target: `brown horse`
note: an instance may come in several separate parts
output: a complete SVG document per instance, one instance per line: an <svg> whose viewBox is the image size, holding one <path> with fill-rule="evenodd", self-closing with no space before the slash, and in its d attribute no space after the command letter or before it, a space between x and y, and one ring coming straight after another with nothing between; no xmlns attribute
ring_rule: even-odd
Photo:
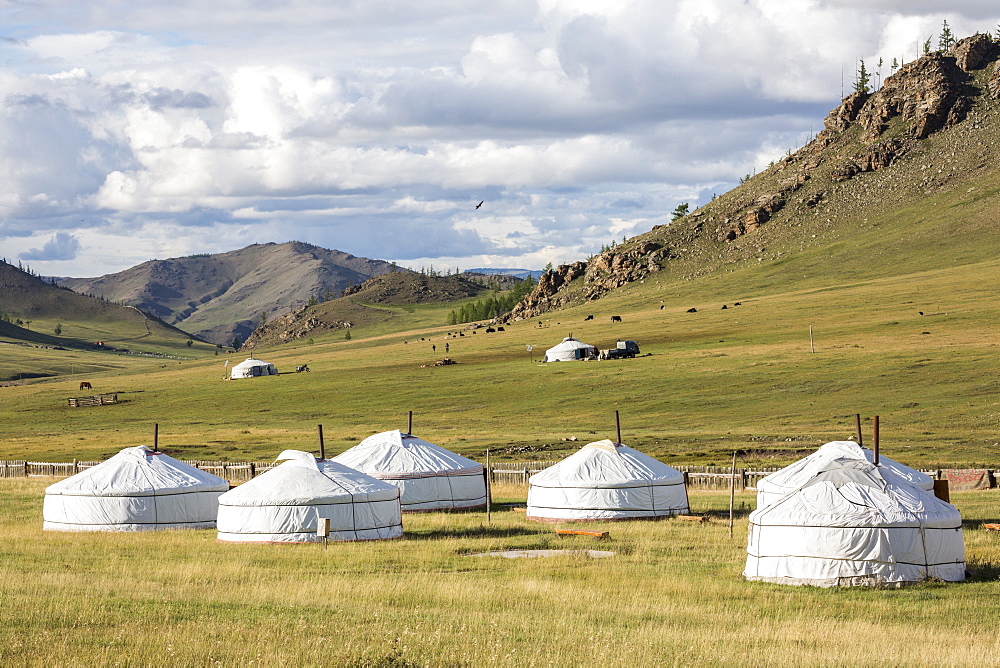
<svg viewBox="0 0 1000 668"><path fill-rule="evenodd" d="M88 381L82 381L80 384L79 389L81 390L88 389L92 389L92 384Z"/></svg>

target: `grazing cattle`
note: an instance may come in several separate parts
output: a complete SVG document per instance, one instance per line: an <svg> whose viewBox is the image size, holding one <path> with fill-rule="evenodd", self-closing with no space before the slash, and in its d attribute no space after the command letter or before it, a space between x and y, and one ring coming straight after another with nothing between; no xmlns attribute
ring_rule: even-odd
<svg viewBox="0 0 1000 668"><path fill-rule="evenodd" d="M590 321L594 319L594 316L592 315L588 315L587 317L586 315L585 321Z"/></svg>
<svg viewBox="0 0 1000 668"><path fill-rule="evenodd" d="M728 306L724 304L725 305L722 305L721 309L724 310L728 309Z"/></svg>
<svg viewBox="0 0 1000 668"><path fill-rule="evenodd" d="M296 373L306 372L310 372L310 370L307 365L296 366Z"/></svg>
<svg viewBox="0 0 1000 668"><path fill-rule="evenodd" d="M659 308L661 309L659 310L664 310L666 306L661 304Z"/></svg>
<svg viewBox="0 0 1000 668"><path fill-rule="evenodd" d="M612 323L617 322L622 322L622 318L618 315L613 315L615 316L611 316L611 321Z"/></svg>
<svg viewBox="0 0 1000 668"><path fill-rule="evenodd" d="M498 326L496 329L496 331L500 332L501 331L505 331L505 328L502 326Z"/></svg>
<svg viewBox="0 0 1000 668"><path fill-rule="evenodd" d="M695 308L691 308L687 310L687 313L696 313L697 311L697 309Z"/></svg>
<svg viewBox="0 0 1000 668"><path fill-rule="evenodd" d="M79 389L81 390L88 389L92 389L92 384L88 381L82 381L80 384Z"/></svg>
<svg viewBox="0 0 1000 668"><path fill-rule="evenodd" d="M736 302L735 301L734 306L740 306L741 304L741 302Z"/></svg>
<svg viewBox="0 0 1000 668"><path fill-rule="evenodd" d="M495 328L489 327L485 329L486 333L493 333L497 330L493 329Z"/></svg>

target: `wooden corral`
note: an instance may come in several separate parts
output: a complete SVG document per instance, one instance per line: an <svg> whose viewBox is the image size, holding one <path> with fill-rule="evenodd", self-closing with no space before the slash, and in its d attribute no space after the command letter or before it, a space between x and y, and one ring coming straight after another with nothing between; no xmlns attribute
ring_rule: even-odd
<svg viewBox="0 0 1000 668"><path fill-rule="evenodd" d="M78 397L72 397L67 399L69 407L96 406L114 404L118 403L118 394L116 393Z"/></svg>

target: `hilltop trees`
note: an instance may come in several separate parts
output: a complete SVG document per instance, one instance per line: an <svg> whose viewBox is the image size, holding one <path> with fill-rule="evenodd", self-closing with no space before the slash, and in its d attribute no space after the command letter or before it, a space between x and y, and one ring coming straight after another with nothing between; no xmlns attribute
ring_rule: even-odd
<svg viewBox="0 0 1000 668"><path fill-rule="evenodd" d="M518 302L533 289L535 282L529 277L510 290L502 293L494 291L490 296L475 302L464 304L460 309L451 311L448 317L448 324L453 325L480 320L490 320L511 311Z"/></svg>
<svg viewBox="0 0 1000 668"><path fill-rule="evenodd" d="M866 93L871 92L870 83L870 75L866 67L864 60L863 59L859 61L859 67L857 71L854 87L855 92Z"/></svg>
<svg viewBox="0 0 1000 668"><path fill-rule="evenodd" d="M949 26L947 20L944 20L942 30L939 36L938 47L940 51L947 51L957 42Z"/></svg>

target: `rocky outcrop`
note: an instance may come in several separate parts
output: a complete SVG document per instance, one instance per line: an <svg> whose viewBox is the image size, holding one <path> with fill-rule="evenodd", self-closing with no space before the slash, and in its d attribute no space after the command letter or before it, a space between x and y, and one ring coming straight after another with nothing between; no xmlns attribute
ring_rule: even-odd
<svg viewBox="0 0 1000 668"><path fill-rule="evenodd" d="M501 321L508 322L529 318L567 304L570 300L568 296L559 294L563 287L586 274L587 262L579 261L568 265L561 265L541 276L533 291L514 307L511 312L500 318Z"/></svg>
<svg viewBox="0 0 1000 668"><path fill-rule="evenodd" d="M1000 98L1000 61L996 61L990 66L986 86L986 91L990 98L995 100Z"/></svg>
<svg viewBox="0 0 1000 668"><path fill-rule="evenodd" d="M351 328L352 323L340 320L320 319L311 314L312 308L307 306L279 317L254 330L243 345L241 350L250 350L261 345L280 343L285 343L320 333L342 329Z"/></svg>
<svg viewBox="0 0 1000 668"><path fill-rule="evenodd" d="M950 51L955 57L956 65L966 73L981 68L994 53L996 47L990 35L978 34L959 41Z"/></svg>
<svg viewBox="0 0 1000 668"><path fill-rule="evenodd" d="M610 291L632 282L640 280L652 273L660 270L664 261L670 258L670 251L661 244L653 241L646 240L605 250L588 261L562 265L542 276L534 290L509 313L498 320L508 322L536 317L540 314L569 304L595 300L600 298Z"/></svg>
<svg viewBox="0 0 1000 668"><path fill-rule="evenodd" d="M846 97L839 106L830 112L824 122L824 127L828 130L835 132L841 132L845 130L856 121L861 110L869 97L869 93L858 91Z"/></svg>

